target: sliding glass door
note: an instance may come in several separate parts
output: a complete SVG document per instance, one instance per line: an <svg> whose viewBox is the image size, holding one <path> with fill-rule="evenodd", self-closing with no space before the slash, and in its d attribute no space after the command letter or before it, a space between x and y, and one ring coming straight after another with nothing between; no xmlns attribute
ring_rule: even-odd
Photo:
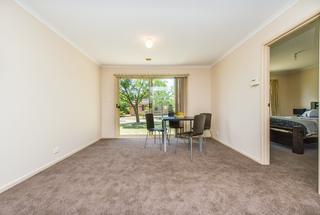
<svg viewBox="0 0 320 215"><path fill-rule="evenodd" d="M157 119L168 115L169 111L171 111L175 110L175 79L171 78L172 79L152 79L151 88L151 92L150 96L152 107L152 111L154 115L155 119Z"/></svg>
<svg viewBox="0 0 320 215"><path fill-rule="evenodd" d="M119 93L117 106L119 119L118 127L120 135L146 135L146 126L145 113L154 113L155 123L156 126L161 126L161 119L163 116L167 116L170 110L175 110L175 78L153 78L151 77L147 78L118 78Z"/></svg>

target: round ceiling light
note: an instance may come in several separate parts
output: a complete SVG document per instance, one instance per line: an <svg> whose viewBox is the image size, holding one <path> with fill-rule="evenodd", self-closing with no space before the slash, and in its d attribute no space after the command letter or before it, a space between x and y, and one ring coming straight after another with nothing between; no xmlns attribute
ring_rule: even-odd
<svg viewBox="0 0 320 215"><path fill-rule="evenodd" d="M145 42L145 46L148 48L152 48L154 43L153 44L153 40L151 39L147 39Z"/></svg>

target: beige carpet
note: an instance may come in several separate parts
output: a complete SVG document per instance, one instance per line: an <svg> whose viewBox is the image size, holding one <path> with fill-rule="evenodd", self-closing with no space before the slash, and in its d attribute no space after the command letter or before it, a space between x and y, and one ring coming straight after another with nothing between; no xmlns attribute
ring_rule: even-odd
<svg viewBox="0 0 320 215"><path fill-rule="evenodd" d="M262 166L218 143L209 143L207 149L207 155L201 154L195 149L194 161L191 162L185 145L180 145L176 155L172 150L167 153L160 152L158 145L149 144L148 150L143 150L143 140L120 139L118 140L103 140L93 145L0 195L0 214L41 214L45 215L56 214L135 214L139 215L166 214L193 214L277 214L281 215L290 214L320 214L320 198L317 192L317 161L316 150L308 150L304 156L292 154L288 149L276 146L272 151L272 166Z"/></svg>

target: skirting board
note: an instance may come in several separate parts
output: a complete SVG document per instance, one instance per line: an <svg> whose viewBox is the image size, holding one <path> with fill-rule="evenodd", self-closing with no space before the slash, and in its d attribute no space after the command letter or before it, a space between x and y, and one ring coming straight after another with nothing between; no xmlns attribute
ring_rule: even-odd
<svg viewBox="0 0 320 215"><path fill-rule="evenodd" d="M37 174L43 171L67 158L80 151L97 142L102 138L98 138L98 139L88 144L68 153L57 159L43 166L38 169L28 173L25 175L7 184L0 188L0 194L13 187L19 184Z"/></svg>
<svg viewBox="0 0 320 215"><path fill-rule="evenodd" d="M261 163L261 161L255 158L253 158L249 155L241 151L240 151L237 149L231 146L224 143L222 143L224 142L217 139L218 138L213 137L212 139L217 142L233 150L233 151L237 151L235 152L239 153L244 156L255 162L260 163L258 164L265 165Z"/></svg>

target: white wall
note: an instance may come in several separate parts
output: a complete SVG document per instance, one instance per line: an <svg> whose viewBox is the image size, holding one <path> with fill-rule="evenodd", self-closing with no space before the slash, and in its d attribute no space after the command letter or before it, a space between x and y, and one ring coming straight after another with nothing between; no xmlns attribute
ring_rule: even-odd
<svg viewBox="0 0 320 215"><path fill-rule="evenodd" d="M84 147L100 138L99 69L97 65L91 61L70 45L10 0L0 0L0 99L0 192L69 154ZM58 146L61 151L57 154L53 154L53 149Z"/></svg>
<svg viewBox="0 0 320 215"><path fill-rule="evenodd" d="M250 80L261 76L264 45L281 34L289 30L320 11L320 0L301 0L296 4L237 48L220 62L213 66L212 73L212 96L213 98L212 111L216 116L213 131L216 139L249 157L259 162L261 161L261 145L260 128L261 122L260 115L261 87L250 87Z"/></svg>
<svg viewBox="0 0 320 215"><path fill-rule="evenodd" d="M101 123L102 127L102 138L109 138L116 137L115 114L116 95L115 97L116 81L115 74L150 74L148 75L157 74L189 74L188 80L187 103L188 108L187 115L193 115L202 112L211 112L211 74L208 67L196 67L192 66L188 67L169 67L149 66L143 67L133 66L131 67L103 67L101 75L101 109L102 119Z"/></svg>

